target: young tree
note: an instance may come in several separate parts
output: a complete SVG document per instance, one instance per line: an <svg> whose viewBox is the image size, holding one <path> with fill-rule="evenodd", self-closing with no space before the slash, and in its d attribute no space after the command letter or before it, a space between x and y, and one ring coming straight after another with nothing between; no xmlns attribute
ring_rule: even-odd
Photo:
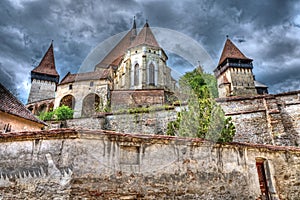
<svg viewBox="0 0 300 200"><path fill-rule="evenodd" d="M201 67L190 72L187 72L184 76L180 78L179 83L181 91L187 99L187 107L182 111L178 113L177 121L173 121L168 124L167 135L177 135L189 137L195 137L204 138L215 141L223 142L227 142L232 141L235 133L235 128L230 118L225 118L224 112L214 99L217 95L216 80L212 75L208 74L203 74Z"/></svg>

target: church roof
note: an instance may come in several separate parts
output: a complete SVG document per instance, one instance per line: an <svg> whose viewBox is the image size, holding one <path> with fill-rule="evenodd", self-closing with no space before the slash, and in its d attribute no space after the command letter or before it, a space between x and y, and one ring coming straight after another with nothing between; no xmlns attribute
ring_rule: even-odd
<svg viewBox="0 0 300 200"><path fill-rule="evenodd" d="M87 72L86 73L72 74L70 72L64 77L60 83L60 85L64 84L71 83L78 81L93 80L97 80L104 79L108 78L109 72L109 70L102 70L104 71Z"/></svg>
<svg viewBox="0 0 300 200"><path fill-rule="evenodd" d="M252 61L253 60L249 58L244 55L233 43L230 39L227 39L224 46L218 65L222 64L227 58L240 59Z"/></svg>
<svg viewBox="0 0 300 200"><path fill-rule="evenodd" d="M135 18L134 20L132 29L120 40L120 41L104 58L101 62L96 65L95 68L108 68L114 61L120 57L122 57L126 51L130 46L132 41L135 39L137 34L136 27Z"/></svg>
<svg viewBox="0 0 300 200"><path fill-rule="evenodd" d="M268 88L268 86L266 86L266 85L255 80L254 83L256 88L257 87L264 88Z"/></svg>
<svg viewBox="0 0 300 200"><path fill-rule="evenodd" d="M54 56L53 47L53 43L51 43L51 44L44 56L39 64L36 68L32 70L32 72L49 75L55 76L59 76L59 75L56 70Z"/></svg>
<svg viewBox="0 0 300 200"><path fill-rule="evenodd" d="M135 47L144 44L156 47L159 47L159 45L148 23L149 22L146 22L143 28L137 36L131 45L131 47Z"/></svg>
<svg viewBox="0 0 300 200"><path fill-rule="evenodd" d="M28 120L39 123L45 125L47 125L45 123L35 117L19 100L11 93L0 83L0 111Z"/></svg>

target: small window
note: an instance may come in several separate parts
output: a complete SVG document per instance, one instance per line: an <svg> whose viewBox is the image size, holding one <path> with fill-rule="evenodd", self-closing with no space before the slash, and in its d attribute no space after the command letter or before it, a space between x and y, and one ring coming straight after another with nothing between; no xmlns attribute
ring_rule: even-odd
<svg viewBox="0 0 300 200"><path fill-rule="evenodd" d="M135 53L138 53L136 50Z"/></svg>
<svg viewBox="0 0 300 200"><path fill-rule="evenodd" d="M94 82L92 80L90 83L90 87L93 87L94 86Z"/></svg>
<svg viewBox="0 0 300 200"><path fill-rule="evenodd" d="M72 90L72 84L69 85L69 90Z"/></svg>
<svg viewBox="0 0 300 200"><path fill-rule="evenodd" d="M156 51L154 51L154 54L156 54Z"/></svg>
<svg viewBox="0 0 300 200"><path fill-rule="evenodd" d="M149 50L149 53L151 53L151 50Z"/></svg>

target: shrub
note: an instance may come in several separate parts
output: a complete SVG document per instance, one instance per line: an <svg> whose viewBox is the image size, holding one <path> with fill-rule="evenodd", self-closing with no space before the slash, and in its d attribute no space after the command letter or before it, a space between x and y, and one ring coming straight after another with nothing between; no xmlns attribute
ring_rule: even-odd
<svg viewBox="0 0 300 200"><path fill-rule="evenodd" d="M47 112L41 112L38 117L40 119L44 121L55 120L61 120L72 119L74 111L70 108L67 106L63 105L57 108L53 111Z"/></svg>
<svg viewBox="0 0 300 200"><path fill-rule="evenodd" d="M54 114L56 119L58 120L62 120L71 119L73 118L73 115L74 111L70 108L67 106L63 105L59 107L54 110Z"/></svg>

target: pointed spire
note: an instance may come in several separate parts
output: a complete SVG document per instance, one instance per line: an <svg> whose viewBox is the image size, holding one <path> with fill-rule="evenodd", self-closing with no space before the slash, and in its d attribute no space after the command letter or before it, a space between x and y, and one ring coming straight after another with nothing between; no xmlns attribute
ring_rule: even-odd
<svg viewBox="0 0 300 200"><path fill-rule="evenodd" d="M248 60L252 61L253 60L249 58L244 55L234 44L228 37L228 35L225 37L227 38L225 44L220 58L219 63L218 65L222 64L227 58L240 59L244 60Z"/></svg>
<svg viewBox="0 0 300 200"><path fill-rule="evenodd" d="M135 15L133 21L133 25L132 29L136 29L136 22Z"/></svg>
<svg viewBox="0 0 300 200"><path fill-rule="evenodd" d="M132 29L131 30L131 34L130 41L133 41L137 35L136 24L135 16L134 16Z"/></svg>
<svg viewBox="0 0 300 200"><path fill-rule="evenodd" d="M133 42L131 46L132 47L138 46L139 45L144 44L156 47L159 47L159 45L153 33L152 32L150 27L148 23L148 20L146 20L146 22L143 28L140 32L136 38Z"/></svg>
<svg viewBox="0 0 300 200"><path fill-rule="evenodd" d="M53 41L52 39L50 46L39 64L36 68L31 71L39 74L43 74L55 76L59 76L59 75L56 70L54 57L53 46Z"/></svg>

